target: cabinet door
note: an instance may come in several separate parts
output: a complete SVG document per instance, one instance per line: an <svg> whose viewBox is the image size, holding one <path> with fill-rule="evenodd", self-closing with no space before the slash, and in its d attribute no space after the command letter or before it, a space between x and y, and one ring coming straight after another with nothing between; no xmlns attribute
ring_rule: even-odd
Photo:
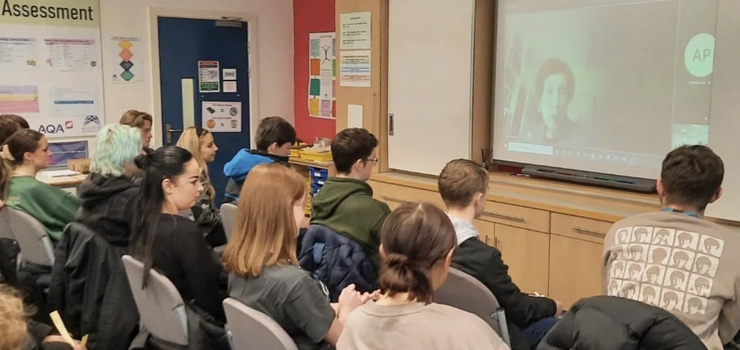
<svg viewBox="0 0 740 350"><path fill-rule="evenodd" d="M503 225L495 224L495 246L501 251L503 260L509 267L509 273L513 280L523 292L528 293L537 292L543 294L548 294L549 234Z"/></svg>
<svg viewBox="0 0 740 350"><path fill-rule="evenodd" d="M375 199L384 202L393 210L405 202L428 202L433 204L444 210L445 208L444 204L438 192L431 191L415 188L392 184L373 181L367 181L373 189Z"/></svg>
<svg viewBox="0 0 740 350"><path fill-rule="evenodd" d="M479 239L487 244L487 245L494 246L495 240L494 230L495 230L493 223L481 220L474 220L473 224L478 230L480 235Z"/></svg>
<svg viewBox="0 0 740 350"><path fill-rule="evenodd" d="M552 234L551 239L550 266L550 297L562 302L565 308L569 308L572 304L582 298L601 294L601 279L603 243L598 243Z"/></svg>
<svg viewBox="0 0 740 350"><path fill-rule="evenodd" d="M388 143L388 165L393 169L433 175L437 175L449 160L459 158L470 158L471 152L473 46L475 0L389 0L388 95L389 130Z"/></svg>

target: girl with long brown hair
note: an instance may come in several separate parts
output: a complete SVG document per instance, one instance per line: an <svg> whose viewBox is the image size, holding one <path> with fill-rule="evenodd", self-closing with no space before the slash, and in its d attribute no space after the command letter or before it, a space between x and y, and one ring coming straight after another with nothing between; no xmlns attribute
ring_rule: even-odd
<svg viewBox="0 0 740 350"><path fill-rule="evenodd" d="M304 210L307 193L304 180L297 172L279 164L266 164L255 167L247 177L241 191L236 226L223 256L224 268L230 272L229 285L229 295L247 305L268 315L284 328L301 350L317 349L329 344L335 345L342 331L344 321L355 308L370 299L372 295L356 292L353 284L343 290L336 305L330 305L327 288L298 267L296 253L299 227L304 218Z"/></svg>
<svg viewBox="0 0 740 350"><path fill-rule="evenodd" d="M443 285L446 280L457 241L453 226L446 214L440 209L430 203L405 203L390 214L382 227L380 253L383 259L379 281L381 292L380 298L359 308L350 317L336 349L364 349L445 350L449 349L464 350L483 349L502 350L508 348L498 335L481 319L477 316L449 306L433 303L434 291Z"/></svg>

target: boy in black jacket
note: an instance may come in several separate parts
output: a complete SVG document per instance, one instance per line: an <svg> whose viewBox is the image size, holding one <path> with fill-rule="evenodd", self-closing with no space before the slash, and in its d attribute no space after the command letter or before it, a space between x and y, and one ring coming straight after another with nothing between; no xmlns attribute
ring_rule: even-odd
<svg viewBox="0 0 740 350"><path fill-rule="evenodd" d="M489 179L487 171L473 161L457 158L446 165L439 177L439 191L448 209L448 214L456 230L458 241L458 248L452 260L452 266L476 278L491 290L506 314L513 350L534 349L548 331L557 321L557 317L562 313L562 304L549 298L531 296L521 292L508 273L508 267L503 261L499 250L480 241L478 232L472 221L481 215L485 207Z"/></svg>

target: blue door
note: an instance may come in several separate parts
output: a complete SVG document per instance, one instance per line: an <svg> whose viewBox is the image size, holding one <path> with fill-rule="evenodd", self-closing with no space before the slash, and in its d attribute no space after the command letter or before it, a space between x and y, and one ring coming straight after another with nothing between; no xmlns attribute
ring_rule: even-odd
<svg viewBox="0 0 740 350"><path fill-rule="evenodd" d="M208 166L212 183L217 193L216 198L218 206L222 200L227 180L223 173L223 166L242 148L248 148L250 144L249 109L249 93L248 34L247 23L209 20L159 17L158 22L162 116L162 140L165 145L176 143L183 129L182 86L182 79L190 78L194 81L195 126L202 127L202 103L210 101L227 102L242 102L242 125L241 132L213 132L215 142L219 148L215 161ZM199 76L199 61L219 61L219 92L211 93L200 93L198 88ZM222 69L236 69L236 92L224 93ZM173 131L168 132L168 123Z"/></svg>

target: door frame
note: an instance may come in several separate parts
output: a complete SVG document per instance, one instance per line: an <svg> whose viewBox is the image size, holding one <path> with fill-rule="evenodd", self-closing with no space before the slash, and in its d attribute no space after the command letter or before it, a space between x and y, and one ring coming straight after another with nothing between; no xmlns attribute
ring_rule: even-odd
<svg viewBox="0 0 740 350"><path fill-rule="evenodd" d="M249 98L249 121L250 147L254 147L254 141L252 137L256 126L259 121L258 92L258 68L257 59L258 55L257 44L257 15L253 13L243 12L209 11L171 8L148 7L150 38L150 53L153 106L152 114L154 130L152 144L156 147L163 145L162 134L163 130L162 115L161 89L158 28L158 17L211 20L223 20L227 18L241 17L240 21L247 24L247 42ZM196 85L195 92L199 93ZM198 77L195 77L197 85Z"/></svg>

